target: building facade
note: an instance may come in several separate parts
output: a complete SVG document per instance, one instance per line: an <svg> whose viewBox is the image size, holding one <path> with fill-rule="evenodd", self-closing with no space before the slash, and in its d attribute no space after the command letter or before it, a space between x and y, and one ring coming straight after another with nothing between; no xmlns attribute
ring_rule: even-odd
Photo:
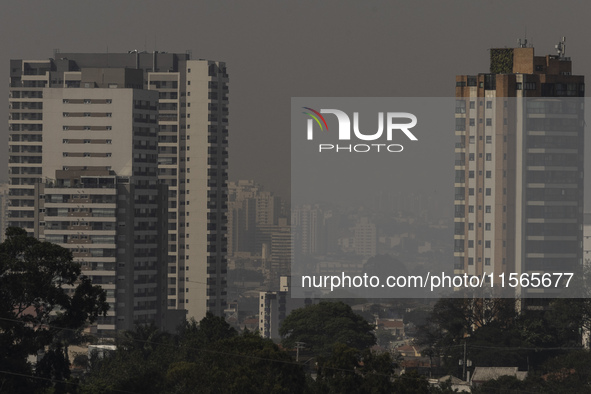
<svg viewBox="0 0 591 394"><path fill-rule="evenodd" d="M489 73L456 76L456 132L457 139L455 151L455 273L460 274L478 275L494 273L494 281L499 282L501 273L566 272L582 265L583 185L583 109L581 98L584 94L584 76L572 75L572 62L560 50L558 55L534 56L534 48L523 45L518 48L491 49L491 69ZM550 297L551 290L545 289L543 293Z"/></svg>
<svg viewBox="0 0 591 394"><path fill-rule="evenodd" d="M95 156L114 152L94 152L99 139L111 141L99 143L115 145L112 138L85 138L81 132L97 131L96 127L103 127L104 134L131 131L131 128L116 130L112 123L115 115L137 122L132 127L140 128L148 119L156 130L156 158L147 158L146 153L128 150L127 163L117 167L131 169L134 163L145 163L139 171L144 176L152 164L156 165L156 183L167 189L166 229L158 234L166 234L166 304L169 309L186 310L189 317L200 319L209 311L221 316L226 304L226 253L228 77L224 63L202 60L191 60L190 54L144 53L133 51L123 54L100 54L56 53L54 59L37 61L11 60L9 169L10 189L9 224L27 229L33 235L41 237L43 233L39 223L44 224L39 205L39 186L55 176L45 170L47 164L58 159L71 163L75 158L89 162L101 161L114 172L113 156ZM107 102L108 90L131 90L149 92L151 98L140 104L130 103L126 107ZM64 106L87 105L97 103L105 107L103 115L82 109L70 110ZM53 129L63 133L54 140L46 137ZM78 116L85 120L68 125L60 120L71 120ZM109 118L105 125L93 124L99 117ZM55 149L58 144L70 144L68 150ZM139 149L150 141L148 137L139 142ZM53 100L53 95L65 96L62 102ZM84 144L84 149L71 149L79 143ZM104 98L99 97L98 90L103 91ZM78 136L65 136L76 131ZM81 97L66 97L70 94Z"/></svg>
<svg viewBox="0 0 591 394"><path fill-rule="evenodd" d="M6 184L0 184L0 242L3 242L5 239L5 232L8 222L8 200L9 186L6 182Z"/></svg>

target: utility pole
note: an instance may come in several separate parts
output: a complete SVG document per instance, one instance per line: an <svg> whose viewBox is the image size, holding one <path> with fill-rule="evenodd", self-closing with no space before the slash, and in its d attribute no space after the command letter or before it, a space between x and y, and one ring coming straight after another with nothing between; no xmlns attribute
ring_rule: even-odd
<svg viewBox="0 0 591 394"><path fill-rule="evenodd" d="M464 340L464 347L463 364L463 380L466 381L466 362L467 364L466 355L466 340Z"/></svg>

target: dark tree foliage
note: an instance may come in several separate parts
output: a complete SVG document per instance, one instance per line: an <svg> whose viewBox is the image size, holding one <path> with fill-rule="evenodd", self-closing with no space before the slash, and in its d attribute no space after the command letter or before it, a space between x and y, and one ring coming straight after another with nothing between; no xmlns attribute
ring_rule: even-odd
<svg viewBox="0 0 591 394"><path fill-rule="evenodd" d="M310 382L309 385L312 392L323 393L388 393L393 392L394 369L396 364L389 353L375 354L368 349L362 350L354 349L342 344L335 344L329 356L317 358L317 378L315 382Z"/></svg>
<svg viewBox="0 0 591 394"><path fill-rule="evenodd" d="M423 354L433 357L441 357L447 367L447 372L459 376L461 369L458 365L458 360L463 359L464 343L466 343L467 359L471 360L473 366L516 366L522 370L540 368L547 360L565 353L570 349L581 346L581 330L587 327L588 305L587 300L556 300L543 310L528 310L518 313L519 308L514 299L472 299L442 299L436 305L427 323L419 328L415 343L423 348Z"/></svg>
<svg viewBox="0 0 591 394"><path fill-rule="evenodd" d="M369 348L377 343L373 331L374 327L359 315L354 312L351 307L341 302L321 302L321 303L294 310L282 323L279 332L282 337L282 344L288 348L294 348L296 342L304 342L307 349L311 350L315 355L329 355L332 351L334 345L339 343L358 350Z"/></svg>
<svg viewBox="0 0 591 394"><path fill-rule="evenodd" d="M40 361L37 370L38 377L43 377L61 380L69 376L69 365L63 344L53 341L66 330L78 330L88 322L94 322L99 315L105 314L108 308L105 292L98 286L93 285L88 277L82 276L80 265L73 262L71 252L57 245L40 241L27 235L25 229L15 228L8 228L6 232L7 240L0 245L0 371L11 372L0 375L0 386L4 392L19 393L28 393L35 392L39 386L50 386L50 381L39 379L28 379L18 375L34 375L31 367L26 358L48 348L50 349ZM65 392L64 386L54 386L55 392ZM73 293L67 294L65 287L73 288Z"/></svg>
<svg viewBox="0 0 591 394"><path fill-rule="evenodd" d="M247 333L240 335L221 318L208 313L206 317L198 323L192 320L181 327L178 335L162 333L153 327L137 327L135 331L125 333L119 343L116 351L101 360L92 361L90 370L82 383L81 393L109 393L121 390L146 394L225 393L302 393L306 386L306 378L303 369L285 352L280 350L271 340L263 339L256 333Z"/></svg>

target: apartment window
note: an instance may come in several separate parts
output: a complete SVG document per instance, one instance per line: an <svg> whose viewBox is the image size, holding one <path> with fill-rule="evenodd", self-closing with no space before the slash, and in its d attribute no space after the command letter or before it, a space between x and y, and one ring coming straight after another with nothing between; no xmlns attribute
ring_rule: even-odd
<svg viewBox="0 0 591 394"><path fill-rule="evenodd" d="M470 213L474 213L474 207L475 206L471 205L468 207L468 212Z"/></svg>
<svg viewBox="0 0 591 394"><path fill-rule="evenodd" d="M486 188L485 192L486 196L491 196L491 188Z"/></svg>
<svg viewBox="0 0 591 394"><path fill-rule="evenodd" d="M488 109L492 109L492 101L490 100L489 99L486 103L486 108Z"/></svg>
<svg viewBox="0 0 591 394"><path fill-rule="evenodd" d="M187 81L187 85L191 85L191 81L189 81L191 80Z"/></svg>
<svg viewBox="0 0 591 394"><path fill-rule="evenodd" d="M488 144L492 143L492 136L486 136L486 143Z"/></svg>
<svg viewBox="0 0 591 394"><path fill-rule="evenodd" d="M490 266L491 260L490 258L485 258L485 266Z"/></svg>
<svg viewBox="0 0 591 394"><path fill-rule="evenodd" d="M112 130L112 126L106 126L106 130Z"/></svg>
<svg viewBox="0 0 591 394"><path fill-rule="evenodd" d="M492 126L492 119L490 118L486 118L486 126Z"/></svg>
<svg viewBox="0 0 591 394"><path fill-rule="evenodd" d="M486 206L485 207L485 213L490 213L492 212L491 207L492 206L488 205Z"/></svg>
<svg viewBox="0 0 591 394"><path fill-rule="evenodd" d="M63 115L63 117L68 117L69 115L69 113L68 112L64 112Z"/></svg>
<svg viewBox="0 0 591 394"><path fill-rule="evenodd" d="M470 144L474 144L475 142L475 136L469 136L469 142Z"/></svg>
<svg viewBox="0 0 591 394"><path fill-rule="evenodd" d="M470 258L472 257L468 258L468 265L474 265L474 258Z"/></svg>
<svg viewBox="0 0 591 394"><path fill-rule="evenodd" d="M91 104L91 100L89 99L85 99L83 100L84 104Z"/></svg>
<svg viewBox="0 0 591 394"><path fill-rule="evenodd" d="M107 118L108 117L112 117L112 113L106 113Z"/></svg>
<svg viewBox="0 0 591 394"><path fill-rule="evenodd" d="M525 85L525 90L536 90L536 83L534 82L526 82Z"/></svg>
<svg viewBox="0 0 591 394"><path fill-rule="evenodd" d="M84 115L84 117L90 117L91 115L91 113L85 112Z"/></svg>
<svg viewBox="0 0 591 394"><path fill-rule="evenodd" d="M491 242L490 240L486 240L485 243L485 248L491 248Z"/></svg>
<svg viewBox="0 0 591 394"><path fill-rule="evenodd" d="M63 126L63 130L65 131L69 130L69 126Z"/></svg>
<svg viewBox="0 0 591 394"><path fill-rule="evenodd" d="M63 155L63 157L68 157L68 153L66 152L64 152Z"/></svg>
<svg viewBox="0 0 591 394"><path fill-rule="evenodd" d="M191 73L191 69L189 67L187 70L187 73Z"/></svg>
<svg viewBox="0 0 591 394"><path fill-rule="evenodd" d="M106 141L107 144L111 144L112 142L112 140L108 139Z"/></svg>
<svg viewBox="0 0 591 394"><path fill-rule="evenodd" d="M491 223L485 223L485 231L490 231L491 229Z"/></svg>
<svg viewBox="0 0 591 394"><path fill-rule="evenodd" d="M474 195L474 188L469 188L469 195L472 196Z"/></svg>
<svg viewBox="0 0 591 394"><path fill-rule="evenodd" d="M474 109L475 107L475 101L470 101L470 106L469 104L470 109Z"/></svg>
<svg viewBox="0 0 591 394"><path fill-rule="evenodd" d="M469 232L470 231L474 230L474 223L469 223L468 230L469 228Z"/></svg>
<svg viewBox="0 0 591 394"><path fill-rule="evenodd" d="M469 156L469 161L474 161L475 157L474 153L470 153Z"/></svg>
<svg viewBox="0 0 591 394"><path fill-rule="evenodd" d="M475 120L474 118L470 118L469 121L469 125L471 126L475 126Z"/></svg>
<svg viewBox="0 0 591 394"><path fill-rule="evenodd" d="M69 103L69 100L67 99L63 99L63 104L65 104Z"/></svg>
<svg viewBox="0 0 591 394"><path fill-rule="evenodd" d="M475 176L475 174L473 170L470 170L469 173L469 178L474 178Z"/></svg>
<svg viewBox="0 0 591 394"><path fill-rule="evenodd" d="M486 161L491 161L492 159L492 154L490 153L486 153Z"/></svg>
<svg viewBox="0 0 591 394"><path fill-rule="evenodd" d="M468 243L468 248L474 248L474 242L473 240L469 240Z"/></svg>
<svg viewBox="0 0 591 394"><path fill-rule="evenodd" d="M112 100L110 99L106 99L106 103L109 104L113 103L112 102Z"/></svg>
<svg viewBox="0 0 591 394"><path fill-rule="evenodd" d="M63 143L65 144L69 143L69 140L67 139L63 139Z"/></svg>
<svg viewBox="0 0 591 394"><path fill-rule="evenodd" d="M492 172L490 171L486 171L486 178L491 178L492 174Z"/></svg>

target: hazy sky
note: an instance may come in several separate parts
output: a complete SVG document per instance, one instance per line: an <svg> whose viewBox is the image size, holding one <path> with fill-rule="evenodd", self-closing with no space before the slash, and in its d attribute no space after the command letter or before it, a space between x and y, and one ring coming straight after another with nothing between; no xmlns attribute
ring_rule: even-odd
<svg viewBox="0 0 591 394"><path fill-rule="evenodd" d="M455 75L488 71L488 47L513 47L526 32L538 55L555 54L554 46L563 35L567 37L567 56L572 57L574 74L590 74L591 64L589 12L591 5L581 1L309 1L105 1L2 1L0 16L0 73L8 79L9 59L45 59L53 56L53 50L57 48L64 52L123 52L133 49L178 52L192 51L193 57L226 61L230 75L230 179L254 179L283 195L289 192L290 97L315 96L398 96L453 96ZM0 97L5 97L4 105L0 106L0 118L4 121L0 142L4 147L0 164L0 180L6 179L7 105L7 83L0 84Z"/></svg>

